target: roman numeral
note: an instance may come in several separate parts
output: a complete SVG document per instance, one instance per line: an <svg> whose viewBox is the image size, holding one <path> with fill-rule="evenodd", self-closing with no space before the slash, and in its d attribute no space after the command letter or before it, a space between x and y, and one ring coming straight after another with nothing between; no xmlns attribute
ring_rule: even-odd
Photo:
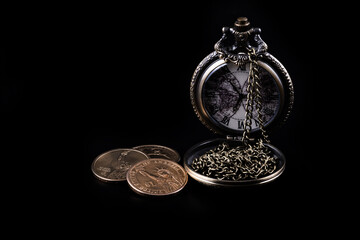
<svg viewBox="0 0 360 240"><path fill-rule="evenodd" d="M240 120L238 120L238 129L244 129L244 119Z"/></svg>
<svg viewBox="0 0 360 240"><path fill-rule="evenodd" d="M244 129L245 127L245 119L240 119L242 120L238 120L238 129ZM259 127L259 122L257 120L253 120L253 123L255 123L255 127Z"/></svg>
<svg viewBox="0 0 360 240"><path fill-rule="evenodd" d="M224 117L220 122L226 125L229 125L230 118L228 116L224 116Z"/></svg>

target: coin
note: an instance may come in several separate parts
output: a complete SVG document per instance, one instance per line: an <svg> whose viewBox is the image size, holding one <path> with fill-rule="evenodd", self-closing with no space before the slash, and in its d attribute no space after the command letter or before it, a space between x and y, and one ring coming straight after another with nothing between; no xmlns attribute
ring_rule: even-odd
<svg viewBox="0 0 360 240"><path fill-rule="evenodd" d="M171 160L177 162L181 161L180 160L180 156L178 152L171 148L159 145L143 145L132 148L143 152L151 158L159 158Z"/></svg>
<svg viewBox="0 0 360 240"><path fill-rule="evenodd" d="M150 158L146 154L140 151L132 149L120 148L122 149L116 149L108 151L102 154L95 158L92 164L91 168L94 175L101 180L109 182L113 182L122 181L126 180L126 174L129 168L140 161Z"/></svg>
<svg viewBox="0 0 360 240"><path fill-rule="evenodd" d="M187 174L183 168L178 164L172 161L166 159L154 158L150 158L150 159L139 162L129 169L126 177L129 185L136 193L141 194L155 196L161 196L174 194L178 192L183 189L187 182L188 178Z"/></svg>

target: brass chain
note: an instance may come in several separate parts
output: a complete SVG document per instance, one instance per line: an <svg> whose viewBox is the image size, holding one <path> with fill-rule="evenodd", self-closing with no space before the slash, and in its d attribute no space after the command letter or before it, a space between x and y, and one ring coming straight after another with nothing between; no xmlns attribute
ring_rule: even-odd
<svg viewBox="0 0 360 240"><path fill-rule="evenodd" d="M254 100L254 91L255 81L253 67L253 63L254 62L250 61L250 66L249 75L247 79L248 84L246 89L247 93L246 103L245 108L245 113L244 130L242 138L242 142L246 145L248 144L249 140L249 135L252 129L253 112ZM249 57L250 59L250 55L249 53Z"/></svg>
<svg viewBox="0 0 360 240"><path fill-rule="evenodd" d="M247 96L245 110L245 117L244 130L242 138L243 145L235 147L231 147L225 142L221 144L197 158L193 159L192 168L196 171L203 175L221 180L233 180L254 179L271 174L275 171L277 158L264 144L263 142L270 143L268 136L264 128L264 120L262 112L262 105L261 86L259 74L259 68L255 49L248 49L248 55L250 63L250 67L249 76L247 80L248 85L246 90L247 92ZM262 138L259 138L255 144L251 145L249 136L252 129L252 121L256 121L253 115L254 106L256 110L257 119Z"/></svg>
<svg viewBox="0 0 360 240"><path fill-rule="evenodd" d="M255 145L231 147L225 142L219 145L215 148L208 151L199 157L194 159L191 165L193 170L205 176L218 179L219 180L231 180L235 181L247 179L256 179L260 177L266 176L272 173L276 170L277 160L277 156L271 156L269 151L262 141L258 141Z"/></svg>
<svg viewBox="0 0 360 240"><path fill-rule="evenodd" d="M262 111L262 98L261 89L262 87L260 81L259 72L259 68L257 60L257 56L254 48L250 49L247 50L249 50L248 57L249 55L250 65L250 69L249 73L248 82L252 81L248 86L248 88L251 83L250 93L248 89L247 90L248 94L247 98L246 107L247 108L248 103L251 99L253 106L255 100L255 102L257 117L259 128L261 132L263 140L267 143L271 143L270 142L269 138L264 128L264 119ZM250 133L251 129L251 124L249 128L245 130L243 136L243 140L244 142L244 138L248 140L248 134ZM247 123L248 114L248 110L246 109L245 108L246 112L246 121ZM249 118L253 118L252 114L253 113L249 114ZM253 96L249 97L249 94ZM255 90L255 95L254 93ZM251 110L253 109L252 107Z"/></svg>

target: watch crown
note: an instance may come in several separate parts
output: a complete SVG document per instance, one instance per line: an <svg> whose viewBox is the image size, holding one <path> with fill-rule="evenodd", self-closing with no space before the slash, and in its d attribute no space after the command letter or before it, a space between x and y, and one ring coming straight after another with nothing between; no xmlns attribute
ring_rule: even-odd
<svg viewBox="0 0 360 240"><path fill-rule="evenodd" d="M246 31L250 29L250 23L248 19L246 18L248 17L238 17L234 24L235 31L236 30L240 32Z"/></svg>

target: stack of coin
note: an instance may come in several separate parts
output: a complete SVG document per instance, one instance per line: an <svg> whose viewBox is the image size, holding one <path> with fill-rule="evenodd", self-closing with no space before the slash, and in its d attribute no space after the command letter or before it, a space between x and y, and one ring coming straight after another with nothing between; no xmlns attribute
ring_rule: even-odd
<svg viewBox="0 0 360 240"><path fill-rule="evenodd" d="M188 179L187 174L183 168L178 163L180 160L180 156L174 149L159 145L141 145L131 149L125 148L121 148L108 151L98 156L93 162L91 167L94 175L99 179L108 182L117 182L127 180L128 184L133 191L139 194L145 195L158 196L170 195L178 192L183 189L186 184Z"/></svg>

